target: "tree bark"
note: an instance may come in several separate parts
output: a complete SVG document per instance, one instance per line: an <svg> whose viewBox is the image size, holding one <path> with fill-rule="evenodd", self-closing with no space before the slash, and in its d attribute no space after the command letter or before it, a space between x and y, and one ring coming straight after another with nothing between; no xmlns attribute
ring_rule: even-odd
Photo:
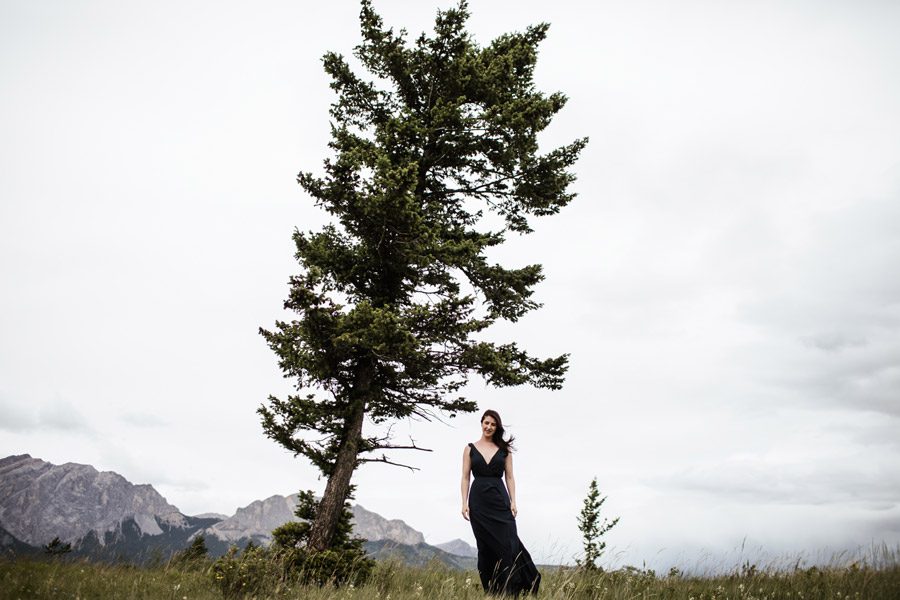
<svg viewBox="0 0 900 600"><path fill-rule="evenodd" d="M317 508L316 515L311 525L308 542L310 548L321 551L330 548L343 507L349 493L351 477L357 466L357 458L365 412L366 400L370 386L372 369L369 364L361 368L354 400L347 416L347 430L336 459L335 467L328 479L322 498Z"/></svg>

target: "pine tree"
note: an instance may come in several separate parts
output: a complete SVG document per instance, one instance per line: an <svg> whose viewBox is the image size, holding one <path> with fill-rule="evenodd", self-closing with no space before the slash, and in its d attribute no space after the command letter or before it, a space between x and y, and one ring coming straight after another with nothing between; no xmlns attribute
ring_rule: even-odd
<svg viewBox="0 0 900 600"><path fill-rule="evenodd" d="M325 581L331 581L337 584L354 581L360 583L368 578L374 566L374 560L367 555L364 548L365 539L353 535L352 513L349 500L352 496L354 486L350 485L350 494L341 511L336 528L327 552L317 553L315 548L310 546L309 539L319 506L312 490L301 491L298 496L298 503L294 513L299 520L286 523L272 531L273 542L271 549L281 554L282 565L290 565L290 570L300 574L303 581L321 583Z"/></svg>
<svg viewBox="0 0 900 600"><path fill-rule="evenodd" d="M53 556L59 556L71 552L72 548L71 543L65 543L61 541L59 537L55 537L51 542L43 546L44 553Z"/></svg>
<svg viewBox="0 0 900 600"><path fill-rule="evenodd" d="M298 493L298 501L294 514L299 520L286 523L272 531L273 543L279 548L304 548L309 546L309 538L312 524L316 517L318 505L312 489ZM352 535L352 512L349 500L352 496L354 486L350 485L350 493L343 507L329 548L341 550L357 554L360 560L366 556L363 547L365 540Z"/></svg>
<svg viewBox="0 0 900 600"><path fill-rule="evenodd" d="M466 31L467 3L437 14L433 38L422 34L410 45L404 32L386 28L368 0L363 0L360 17L362 41L354 53L372 80L357 75L341 54L327 53L322 60L338 98L330 110L333 157L325 160L323 177L301 172L297 182L334 221L318 232L293 232L301 273L291 278L286 308L297 313L297 318L260 331L277 356L284 375L295 380L298 394L282 399L273 396L259 409L265 434L294 453L310 460L328 480L309 532L309 545L320 550L330 547L357 466L370 461L409 467L378 451L425 448L392 443L390 434L363 434L365 419L376 425L407 418L427 419L477 410L477 404L457 394L472 372L495 386L529 385L558 390L567 368L567 355L537 360L513 343L487 342L482 332L499 319L514 321L539 305L532 299L533 286L544 278L538 263L514 268L492 263L486 254L510 233L530 233L532 218L556 213L575 196L568 189L575 176L569 171L587 140L580 139L541 155L536 138L567 101L563 93L542 94L532 81L538 46L549 29L545 23L500 37L481 48Z"/></svg>
<svg viewBox="0 0 900 600"><path fill-rule="evenodd" d="M205 561L208 557L208 549L205 542L205 536L201 534L194 537L190 545L186 548L180 551L173 556L172 562L178 564L184 564L199 563Z"/></svg>
<svg viewBox="0 0 900 600"><path fill-rule="evenodd" d="M584 501L583 507L578 520L579 530L583 533L584 556L577 561L578 565L589 570L593 570L598 568L596 563L602 555L606 547L606 542L599 539L619 522L619 516L609 522L604 518L601 524L600 519L600 510L607 497L601 497L597 485L596 476L590 484L588 494Z"/></svg>

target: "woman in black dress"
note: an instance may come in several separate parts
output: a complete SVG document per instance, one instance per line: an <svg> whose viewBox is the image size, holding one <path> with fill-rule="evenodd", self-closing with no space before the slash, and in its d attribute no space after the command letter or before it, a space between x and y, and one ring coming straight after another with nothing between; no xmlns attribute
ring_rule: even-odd
<svg viewBox="0 0 900 600"><path fill-rule="evenodd" d="M479 574L484 591L491 593L503 593L517 596L522 593L537 593L541 578L529 554L518 538L515 518L517 513L511 448L512 438L505 440L502 422L497 411L486 410L481 419L482 437L478 442L468 444L464 450L461 488L463 517L470 521L477 542ZM475 477L470 489L469 484L472 473ZM505 475L506 487L500 481Z"/></svg>

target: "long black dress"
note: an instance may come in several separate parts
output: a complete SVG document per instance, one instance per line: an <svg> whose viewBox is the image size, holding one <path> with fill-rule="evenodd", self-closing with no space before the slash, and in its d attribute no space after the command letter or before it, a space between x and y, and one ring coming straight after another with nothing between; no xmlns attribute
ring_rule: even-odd
<svg viewBox="0 0 900 600"><path fill-rule="evenodd" d="M498 449L488 464L474 445L470 443L471 468L474 478L470 488L468 501L470 520L477 544L478 554L477 566L482 585L486 592L515 595L538 592L541 577L530 556L518 537L515 519L511 513L510 498L501 478L505 470L506 451Z"/></svg>

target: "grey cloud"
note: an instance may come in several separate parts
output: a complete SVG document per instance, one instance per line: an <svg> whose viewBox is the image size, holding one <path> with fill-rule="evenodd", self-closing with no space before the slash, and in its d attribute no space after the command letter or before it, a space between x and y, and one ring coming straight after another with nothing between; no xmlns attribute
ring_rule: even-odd
<svg viewBox="0 0 900 600"><path fill-rule="evenodd" d="M867 522L869 532L873 534L873 537L877 535L882 535L889 532L891 533L900 534L900 515L894 514Z"/></svg>
<svg viewBox="0 0 900 600"><path fill-rule="evenodd" d="M836 331L832 332L826 332L815 335L805 336L800 338L803 344L828 352L838 352L850 348L865 346L868 342L866 338L862 336L850 334L843 332Z"/></svg>
<svg viewBox="0 0 900 600"><path fill-rule="evenodd" d="M155 460L145 446L141 445L136 448L124 447L114 442L108 440L103 444L102 455L104 464L109 468L121 474L134 483L149 483L159 490L164 487L170 490L189 492L197 492L209 489L210 484L196 477L196 473L193 469L186 472L173 468L172 464L161 463Z"/></svg>
<svg viewBox="0 0 900 600"><path fill-rule="evenodd" d="M198 479L184 478L173 478L164 476L154 479L155 484L176 492L188 494L207 491L212 489L212 485L207 482Z"/></svg>
<svg viewBox="0 0 900 600"><path fill-rule="evenodd" d="M779 356L777 352L764 357L760 362L776 357L782 361L778 364L759 364L757 372L762 380L782 388L790 395L794 402L814 406L832 405L861 410L873 410L894 416L900 416L900 344L885 340L877 344L872 344L863 351L836 357L831 353L816 352L812 354L787 351Z"/></svg>
<svg viewBox="0 0 900 600"><path fill-rule="evenodd" d="M127 412L119 416L120 421L128 425L143 428L161 428L170 425L169 421L153 414L141 412Z"/></svg>
<svg viewBox="0 0 900 600"><path fill-rule="evenodd" d="M55 400L41 407L38 413L38 420L37 427L41 429L50 429L63 431L71 433L90 434L94 434L94 429L84 417L71 403L60 400Z"/></svg>
<svg viewBox="0 0 900 600"><path fill-rule="evenodd" d="M861 201L796 225L803 244L787 239L782 241L781 257L770 275L759 280L738 307L738 318L755 329L762 338L746 349L742 357L760 378L790 391L801 402L828 403L900 416L900 278L891 276L900 262L900 246L896 243L900 230L900 194L894 193L888 199Z"/></svg>
<svg viewBox="0 0 900 600"><path fill-rule="evenodd" d="M858 504L868 510L879 511L896 509L900 500L900 460L894 459L861 466L858 461L842 464L826 463L786 462L782 463L747 457L738 457L703 465L692 466L664 478L656 479L652 483L657 486L712 495L733 501L760 503L812 505L835 504Z"/></svg>
<svg viewBox="0 0 900 600"><path fill-rule="evenodd" d="M26 407L22 404L12 403L5 397L0 405L0 413L3 417L0 421L0 429L16 432L51 431L59 431L87 435L94 435L94 429L81 413L71 403L58 398L42 404L36 407L32 406Z"/></svg>
<svg viewBox="0 0 900 600"><path fill-rule="evenodd" d="M16 432L32 430L37 427L37 416L33 410L28 410L23 407L12 402L4 394L0 399L0 429L12 432Z"/></svg>
<svg viewBox="0 0 900 600"><path fill-rule="evenodd" d="M865 448L870 448L878 451L897 452L900 448L900 437L898 433L900 429L900 417L893 417L886 415L878 414L877 422L867 424L863 427L846 429L842 430L848 437L850 442Z"/></svg>

